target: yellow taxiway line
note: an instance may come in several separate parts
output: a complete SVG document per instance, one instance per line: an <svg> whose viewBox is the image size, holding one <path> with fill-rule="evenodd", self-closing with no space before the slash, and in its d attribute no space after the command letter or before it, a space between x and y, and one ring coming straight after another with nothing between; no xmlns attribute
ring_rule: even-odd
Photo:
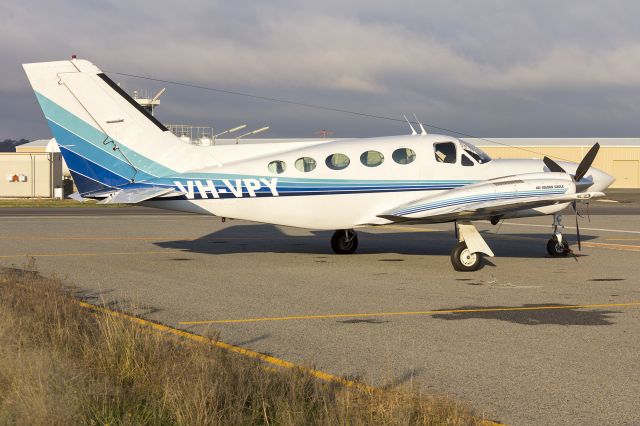
<svg viewBox="0 0 640 426"><path fill-rule="evenodd" d="M25 240L80 240L78 241L104 240L108 241L113 240L130 240L134 241L159 240L169 240L167 239L186 241L190 241L200 238L198 237L155 237L151 236L147 237L142 236L136 237L99 236L24 236L20 235L18 236L0 236L0 240L14 240L18 241Z"/></svg>
<svg viewBox="0 0 640 426"><path fill-rule="evenodd" d="M177 241L196 241L200 237L160 237L154 236L146 237L142 236L126 237L96 236L22 236L1 236L0 240L68 240L89 241L94 240L117 241L121 240L140 241L172 240ZM82 256L86 257L97 256L143 255L183 253L182 250L155 250L149 251L105 252L83 252L61 253L28 253L0 255L0 259L5 258L40 257L59 257ZM640 252L640 245L589 242L581 242L586 247L633 252ZM212 238L212 240L236 241L245 240L285 240L291 237L266 237L244 236L242 237L228 237ZM489 233L485 235L490 239L505 240L534 240L539 241L545 239L538 237L520 236L516 237L506 234L495 234ZM435 229L393 225L385 225L380 227L382 229L386 228L409 232L439 232ZM369 233L369 239L376 240L385 240L385 234ZM604 239L609 242L617 239ZM630 237L628 240L637 240Z"/></svg>
<svg viewBox="0 0 640 426"><path fill-rule="evenodd" d="M201 236L189 237L179 237L167 236L163 237L153 236L146 237L142 236L136 237L122 237L100 236L0 236L0 240L13 240L17 241L26 240L72 240L85 241L97 240L116 241L120 240L127 241L147 241L164 240L187 241L195 241L203 238ZM248 236L244 237L227 237L211 238L211 240L263 240L286 239L289 237L259 237Z"/></svg>
<svg viewBox="0 0 640 426"><path fill-rule="evenodd" d="M330 383L335 383L364 392L372 394L380 391L378 388L359 382L351 380L315 369L301 366L291 362L269 355L264 354L200 335L192 333L138 317L81 301L77 301L79 305L87 309L127 320L140 325L148 327L157 332L164 333L183 338L203 344L209 345L250 358L259 360L267 364L282 368L293 369L302 371L320 380ZM504 424L485 419L482 419L481 424L484 426L505 426Z"/></svg>
<svg viewBox="0 0 640 426"><path fill-rule="evenodd" d="M640 245L615 244L611 243L604 243L586 242L582 242L582 245L589 247L605 248L609 249L629 251L640 251Z"/></svg>
<svg viewBox="0 0 640 426"><path fill-rule="evenodd" d="M88 309L124 319L145 326L149 327L156 331L184 338L201 343L211 345L224 350L242 355L250 358L257 359L268 364L283 368L300 370L314 377L327 382L336 383L370 393L374 393L377 389L368 385L350 380L328 373L318 370L301 366L282 359L216 340L175 328L121 312L115 311L104 307L98 306L86 302L78 301L79 305Z"/></svg>
<svg viewBox="0 0 640 426"><path fill-rule="evenodd" d="M383 225L379 227L381 228L379 229L392 229L410 232L446 232L450 230L440 230L425 228L407 226L393 225Z"/></svg>
<svg viewBox="0 0 640 426"><path fill-rule="evenodd" d="M275 321L305 320L312 319L351 318L389 316L428 316L438 314L461 313L497 312L520 311L555 310L576 309L600 308L611 307L627 307L640 306L640 301L635 302L608 304L595 304L573 305L558 306L554 305L548 306L520 307L488 308L439 310L419 311L389 312L367 313L337 314L305 315L274 317L261 317L242 319L207 320L201 321L183 321L177 323L181 325L227 324L232 323L241 323Z"/></svg>
<svg viewBox="0 0 640 426"><path fill-rule="evenodd" d="M67 257L71 256L76 257L82 256L86 257L97 256L135 255L171 254L180 253L186 253L181 250L155 250L153 251L141 251L119 252L86 252L64 253L29 253L6 255L0 255L0 258L9 258L40 257Z"/></svg>
<svg viewBox="0 0 640 426"><path fill-rule="evenodd" d="M635 252L640 251L640 246L636 245L606 243L588 242L582 241L581 243L583 246L597 248L617 250ZM524 236L515 236L504 234L493 234L489 233L484 235L490 239L501 240L511 240L515 241L524 240L528 240L543 241L547 239L545 238Z"/></svg>

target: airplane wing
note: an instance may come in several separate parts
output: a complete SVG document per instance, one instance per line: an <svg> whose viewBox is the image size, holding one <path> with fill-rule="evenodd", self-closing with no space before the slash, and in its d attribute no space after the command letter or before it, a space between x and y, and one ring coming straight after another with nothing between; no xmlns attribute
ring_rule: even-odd
<svg viewBox="0 0 640 426"><path fill-rule="evenodd" d="M568 202L581 201L585 199L584 195L588 195L588 198L593 198L605 195L602 193L584 193L576 194L532 197L514 200L473 202L469 202L458 205L436 208L425 210L417 217L414 215L410 216L404 211L405 207L378 215L378 217L397 222L418 220L423 223L431 223L446 222L456 220L476 220L487 219L494 216L517 210L529 209ZM417 205L416 208L426 207L426 205Z"/></svg>
<svg viewBox="0 0 640 426"><path fill-rule="evenodd" d="M445 222L456 220L477 220L486 219L509 212L577 201L584 201L605 195L600 192L576 192L574 184L568 181L532 180L511 179L500 181L488 181L448 191L432 196L423 198L401 205L377 215L377 217L397 222L414 221L424 223L432 223Z"/></svg>

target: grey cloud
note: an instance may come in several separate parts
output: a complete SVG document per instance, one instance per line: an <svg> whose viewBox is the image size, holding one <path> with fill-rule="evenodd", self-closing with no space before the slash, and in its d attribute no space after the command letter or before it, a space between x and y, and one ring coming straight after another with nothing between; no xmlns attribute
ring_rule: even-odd
<svg viewBox="0 0 640 426"><path fill-rule="evenodd" d="M0 51L2 55L0 89L0 137L19 137L42 126L39 111L26 100L30 92L20 67L21 62L61 59L75 52L105 69L152 76L392 116L415 110L428 122L483 136L593 136L590 131L609 136L635 135L638 131L635 118L640 75L635 71L640 63L640 30L635 21L640 5L630 1L555 2L469 1L409 1L381 3L328 0L314 5L286 0L267 2L175 2L67 2L26 2L0 5ZM343 136L367 136L405 131L402 126L391 122L367 120L342 115L208 93L171 86L158 113L164 121L212 122L220 127L246 121L272 124L272 136L309 136L321 128L331 128ZM149 82L121 78L127 88L157 86ZM28 119L16 117L11 105L17 102ZM25 129L28 120L38 124Z"/></svg>

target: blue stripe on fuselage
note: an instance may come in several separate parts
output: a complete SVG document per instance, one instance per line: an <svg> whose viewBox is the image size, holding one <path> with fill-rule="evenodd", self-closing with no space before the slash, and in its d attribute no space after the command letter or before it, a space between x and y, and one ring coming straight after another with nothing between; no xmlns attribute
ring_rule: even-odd
<svg viewBox="0 0 640 426"><path fill-rule="evenodd" d="M87 159L82 157L62 146L60 146L61 153L69 169L77 172L91 179L110 187L114 187L124 185L131 181L110 171ZM78 188L80 193L92 192L94 189L84 188L76 181L76 185Z"/></svg>
<svg viewBox="0 0 640 426"><path fill-rule="evenodd" d="M69 151L114 174L129 178L135 174L136 180L148 180L155 177L141 171L136 172L132 166L123 160L103 151L92 144L88 143L83 139L54 122L48 120L50 128L58 144L61 148L65 148ZM65 153L61 151L62 155L68 163ZM80 170L84 175L88 174Z"/></svg>
<svg viewBox="0 0 640 426"><path fill-rule="evenodd" d="M46 97L39 93L35 92L37 99L46 118L50 123L54 123L59 127L65 129L68 134L61 134L60 140L52 127L51 130L60 146L74 142L66 142L66 137L70 134L75 136L74 141L87 145L97 149L107 156L114 157L112 150L112 144L107 145L103 144L107 136L106 134L68 111ZM122 153L134 164L139 171L138 175L144 174L150 177L173 175L175 171L165 166L142 155L136 151L130 149L119 141L114 141L117 145ZM109 158L97 155L90 159L106 167L101 161Z"/></svg>

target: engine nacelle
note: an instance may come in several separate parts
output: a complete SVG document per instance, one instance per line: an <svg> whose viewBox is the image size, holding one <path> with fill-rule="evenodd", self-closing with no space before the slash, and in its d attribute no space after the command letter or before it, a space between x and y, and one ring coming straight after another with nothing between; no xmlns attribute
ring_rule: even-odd
<svg viewBox="0 0 640 426"><path fill-rule="evenodd" d="M480 192L493 192L497 194L503 194L514 193L519 199L529 194L531 196L567 194L572 194L576 192L576 186L571 177L564 173L532 173L512 176L483 182L463 189L467 189Z"/></svg>

